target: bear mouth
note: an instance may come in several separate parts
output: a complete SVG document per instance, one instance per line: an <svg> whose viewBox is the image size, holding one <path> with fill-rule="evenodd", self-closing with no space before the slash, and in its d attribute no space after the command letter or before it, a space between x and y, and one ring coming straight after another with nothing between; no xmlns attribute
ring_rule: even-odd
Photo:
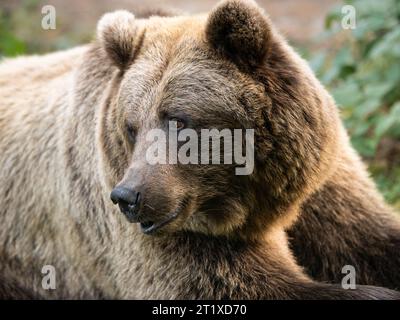
<svg viewBox="0 0 400 320"><path fill-rule="evenodd" d="M174 213L170 215L165 219L159 222L149 221L142 222L140 223L141 231L145 234L152 234L158 230L165 226L177 218L178 214L179 213L175 211Z"/></svg>
<svg viewBox="0 0 400 320"><path fill-rule="evenodd" d="M140 227L142 232L145 234L149 235L154 233L163 227L175 220L180 214L187 206L189 201L189 197L186 197L182 200L181 200L179 204L175 210L164 219L158 222L151 221L151 220L140 222Z"/></svg>

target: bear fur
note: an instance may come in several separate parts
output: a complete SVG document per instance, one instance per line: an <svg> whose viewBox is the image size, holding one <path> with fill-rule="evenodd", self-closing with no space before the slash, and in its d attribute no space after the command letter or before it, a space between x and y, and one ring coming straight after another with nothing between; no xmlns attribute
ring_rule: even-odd
<svg viewBox="0 0 400 320"><path fill-rule="evenodd" d="M96 41L89 45L58 53L6 60L0 67L0 298L108 298L253 299L400 299L399 292L371 285L400 288L400 220L383 201L350 143L339 117L335 103L304 62L277 32L264 12L252 1L231 0L220 3L209 15L137 18L125 10L106 15L99 21ZM250 176L234 176L231 166L149 165L143 160L146 148L145 133L152 128L162 128L166 120L182 116L192 128L255 128L255 170ZM143 234L138 224L129 224L110 199L110 192L116 186L139 189L143 195L142 219L157 220L179 207L180 215L154 235ZM357 272L357 290L343 290L340 285L342 266L354 265ZM56 269L56 290L45 290L42 286L42 268L50 264Z"/></svg>

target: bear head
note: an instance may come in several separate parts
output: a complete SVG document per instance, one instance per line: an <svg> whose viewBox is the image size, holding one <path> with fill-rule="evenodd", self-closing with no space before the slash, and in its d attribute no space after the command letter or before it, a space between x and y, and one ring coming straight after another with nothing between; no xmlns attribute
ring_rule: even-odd
<svg viewBox="0 0 400 320"><path fill-rule="evenodd" d="M137 19L128 11L119 11L105 15L98 23L97 44L114 73L101 113L100 142L106 182L112 192L111 196L131 222L139 223L143 232L150 234L164 234L170 232L197 232L214 235L256 237L270 228L278 226L287 227L292 223L302 202L320 187L333 171L336 164L337 148L342 129L335 104L305 63L276 31L269 18L253 1L231 0L222 2L207 15L170 17L153 16L147 19ZM238 146L241 156L245 150L253 155L252 166L246 174L237 174L238 163L226 161L219 164L197 162L174 161L168 148L175 143L169 138L184 133L184 138L176 142L178 152L187 141L197 142L197 147L192 150L191 160L200 159L205 150L200 148L203 129L227 133L232 132L233 149ZM168 161L151 163L149 152L155 141L166 143L166 148L159 148L152 154ZM235 140L234 130L249 133L249 139ZM206 151L221 150L229 143L223 143ZM149 134L158 138L149 140Z"/></svg>

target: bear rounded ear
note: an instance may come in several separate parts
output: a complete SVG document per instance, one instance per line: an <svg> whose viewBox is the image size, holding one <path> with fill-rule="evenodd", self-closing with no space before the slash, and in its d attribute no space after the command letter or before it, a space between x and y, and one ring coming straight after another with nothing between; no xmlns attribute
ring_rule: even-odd
<svg viewBox="0 0 400 320"><path fill-rule="evenodd" d="M111 60L118 68L122 69L126 68L133 59L138 47L138 41L140 41L140 37L138 36L137 27L135 23L135 18L133 14L124 10L119 10L114 12L105 14L99 21L97 25L97 37L101 45Z"/></svg>
<svg viewBox="0 0 400 320"><path fill-rule="evenodd" d="M260 7L253 0L228 0L221 3L210 13L206 28L206 37L209 43L218 51L223 53L236 62L252 64L257 64L261 63L267 54L271 35L271 28L269 20Z"/></svg>

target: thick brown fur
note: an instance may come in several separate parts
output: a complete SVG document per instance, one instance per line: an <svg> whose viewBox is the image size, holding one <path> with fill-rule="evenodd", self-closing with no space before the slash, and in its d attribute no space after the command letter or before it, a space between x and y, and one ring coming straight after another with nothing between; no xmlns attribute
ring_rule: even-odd
<svg viewBox="0 0 400 320"><path fill-rule="evenodd" d="M128 12L118 12L104 16L98 25L98 39L88 46L40 57L24 57L3 62L0 68L0 298L110 298L253 299L400 299L400 294L390 290L361 284L398 288L400 223L380 197L350 145L333 100L316 79L306 64L286 43L263 12L252 1L228 1L222 3L208 15L136 19ZM191 128L255 128L255 171L249 176L235 176L231 165L148 165L144 160L146 132L154 128L165 128L167 119L182 117ZM143 219L160 220L174 210L181 209L178 218L154 235L143 235L138 225L129 224L108 197L115 185L142 190L144 204L141 213ZM298 264L289 247L286 229L299 262L317 280L340 283L342 266L352 263L357 269L357 290L344 290L338 285L317 282L308 276ZM41 288L41 267L52 264L57 271L55 291Z"/></svg>

